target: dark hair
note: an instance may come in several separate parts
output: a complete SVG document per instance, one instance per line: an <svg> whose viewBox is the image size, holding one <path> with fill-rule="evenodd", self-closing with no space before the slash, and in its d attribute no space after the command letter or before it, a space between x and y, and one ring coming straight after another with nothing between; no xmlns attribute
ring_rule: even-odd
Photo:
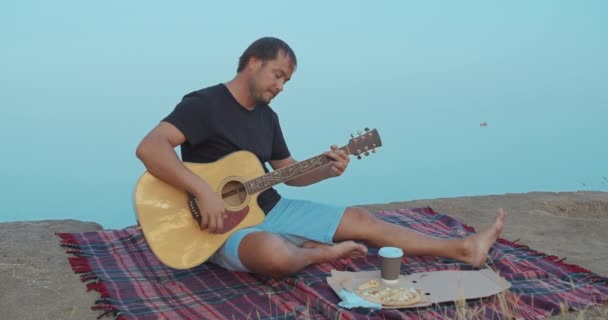
<svg viewBox="0 0 608 320"><path fill-rule="evenodd" d="M252 56L263 61L275 60L280 50L289 57L294 66L297 66L297 60L295 54L288 44L278 38L270 37L263 37L253 42L244 52L239 59L239 64L236 72L241 72L245 67Z"/></svg>

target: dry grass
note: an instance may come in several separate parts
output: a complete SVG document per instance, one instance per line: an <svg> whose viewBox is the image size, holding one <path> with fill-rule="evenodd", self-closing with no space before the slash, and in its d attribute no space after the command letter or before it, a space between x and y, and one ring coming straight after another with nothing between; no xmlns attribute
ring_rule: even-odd
<svg viewBox="0 0 608 320"><path fill-rule="evenodd" d="M608 305L601 305L581 310L572 311L567 301L560 303L560 314L546 318L552 320L604 320L608 319ZM505 319L524 319L518 309L520 296L511 292L504 287L506 289L495 296L498 301L497 311L505 315ZM448 315L446 310L444 314L445 319L462 320L484 320L487 306L470 306L464 299L455 300L455 315ZM312 310L314 309L309 300L306 305L291 312L278 317L280 319L311 319ZM279 308L275 305L274 308L269 294L269 309L271 314L278 315ZM258 320L263 319L258 311L255 315L248 316L247 319ZM342 312L340 309L333 318L336 320L342 319ZM424 319L423 310L419 311L420 319ZM573 288L575 283L572 283Z"/></svg>
<svg viewBox="0 0 608 320"><path fill-rule="evenodd" d="M558 320L556 319L573 320L604 320L608 319L608 306L601 306L588 308L583 310L571 311L568 302L560 303L560 314L555 316L548 317L547 319ZM498 310L505 315L505 319L523 319L523 316L519 313L517 308L519 296L508 291L504 291L496 295L499 302ZM455 301L456 311L456 318L445 316L446 319L465 320L484 320L485 306L475 308L471 308L464 300Z"/></svg>
<svg viewBox="0 0 608 320"><path fill-rule="evenodd" d="M565 301L560 304L560 314L546 318L554 320L560 319L575 320L604 320L608 319L608 305L593 307L582 310L572 311L567 301ZM518 310L518 306L521 296L513 293L508 290L503 285L503 291L496 295L498 302L498 310L508 319L524 319ZM455 320L484 320L485 306L471 308L464 299L455 301L456 311L456 316ZM571 281L571 285L573 289L577 286ZM451 319L445 314L446 319ZM491 268L490 264L485 266ZM535 302L532 299L532 304Z"/></svg>
<svg viewBox="0 0 608 320"><path fill-rule="evenodd" d="M571 311L568 303L564 302L560 304L560 314L555 316L548 317L547 319L554 320L604 320L608 319L608 306L606 305L588 308L583 310ZM455 315L444 314L445 319L458 320L485 320L484 316L486 311L487 306L472 307L468 305L464 299L455 301ZM523 316L519 313L517 308L520 297L506 290L496 295L498 300L498 310L504 315L506 319L523 319ZM307 305L299 310L294 310L290 313L279 316L278 319L311 319L311 304L309 301ZM265 318L257 311L255 315L247 315L246 319L259 320ZM278 307L273 307L269 301L269 307L273 314L278 314ZM342 318L342 311L338 311L333 320L338 320ZM419 311L420 319L424 318L423 311ZM232 319L242 319L233 315Z"/></svg>
<svg viewBox="0 0 608 320"><path fill-rule="evenodd" d="M582 310L574 311L570 311L567 303L560 304L561 311L560 315L548 317L547 319L554 320L604 320L608 319L608 307L604 306L594 307ZM485 306L474 308L469 307L467 303L463 300L455 301L456 311L455 317L444 314L445 319L458 320L485 320L484 315L486 310ZM505 319L524 319L517 311L516 299L513 298L514 294L504 293L500 293L498 298L500 302L499 310L505 315ZM291 313L283 315L277 319L312 319L310 315L311 313L310 305L308 303L304 312L298 312L295 310ZM264 319L257 311L256 316L249 316L245 319L257 320ZM342 318L340 311L333 319L338 320ZM420 319L424 319L423 312L419 311ZM233 316L232 319L240 319Z"/></svg>

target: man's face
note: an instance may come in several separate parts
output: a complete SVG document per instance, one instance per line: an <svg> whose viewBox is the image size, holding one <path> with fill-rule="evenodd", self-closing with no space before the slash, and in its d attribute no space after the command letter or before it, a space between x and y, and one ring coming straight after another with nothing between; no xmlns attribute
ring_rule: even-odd
<svg viewBox="0 0 608 320"><path fill-rule="evenodd" d="M253 60L249 63L253 63L254 71L249 83L249 90L251 95L257 103L267 104L282 91L284 86L290 79L294 71L294 67L290 58L281 52L279 52L276 59L263 62L260 60Z"/></svg>

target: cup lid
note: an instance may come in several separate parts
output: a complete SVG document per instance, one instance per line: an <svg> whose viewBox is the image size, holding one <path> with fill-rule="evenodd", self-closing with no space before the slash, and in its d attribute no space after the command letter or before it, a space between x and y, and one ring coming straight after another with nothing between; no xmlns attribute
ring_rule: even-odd
<svg viewBox="0 0 608 320"><path fill-rule="evenodd" d="M383 257L390 258L395 258L403 256L403 252L402 249L395 247L383 247L379 250L378 254Z"/></svg>

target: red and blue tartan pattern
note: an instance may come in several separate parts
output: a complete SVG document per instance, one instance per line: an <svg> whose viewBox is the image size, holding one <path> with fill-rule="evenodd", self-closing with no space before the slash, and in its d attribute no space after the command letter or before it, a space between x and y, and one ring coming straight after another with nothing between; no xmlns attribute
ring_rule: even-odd
<svg viewBox="0 0 608 320"><path fill-rule="evenodd" d="M445 303L425 308L394 310L342 309L337 306L339 299L325 281L332 269L348 271L371 270L378 268L377 249L371 248L366 258L338 260L308 267L294 276L278 279L246 273L227 271L208 262L190 270L177 270L166 267L152 254L140 231L132 227L121 230L107 230L95 232L58 234L64 247L68 248L69 260L74 272L79 273L88 290L97 290L101 295L92 308L118 319L361 319L452 319L457 317L458 307L455 303ZM562 308L579 309L608 302L608 279L577 266L566 264L554 256L548 256L513 242L500 239L490 250L490 266L513 285L501 298L495 296L466 302L467 309L479 319L538 319L561 313ZM428 208L376 212L380 218L440 238L459 238L472 234L474 229L447 215L438 213ZM472 266L453 260L434 257L407 257L403 258L401 274L442 270L473 270Z"/></svg>

